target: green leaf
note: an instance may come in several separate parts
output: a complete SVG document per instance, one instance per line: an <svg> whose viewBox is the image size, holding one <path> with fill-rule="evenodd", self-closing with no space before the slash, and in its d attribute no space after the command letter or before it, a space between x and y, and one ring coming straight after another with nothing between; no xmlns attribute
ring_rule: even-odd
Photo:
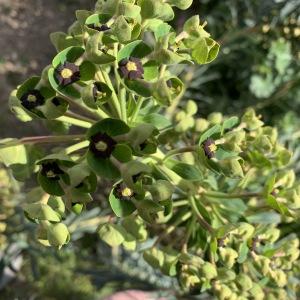
<svg viewBox="0 0 300 300"><path fill-rule="evenodd" d="M238 252L239 256L238 257L237 262L241 264L245 262L247 258L249 250L247 243L247 241L244 241L240 246L240 248Z"/></svg>
<svg viewBox="0 0 300 300"><path fill-rule="evenodd" d="M151 200L144 200L137 202L137 207L140 217L141 217L146 221L150 223L153 223L155 219L158 212L164 211L164 207L155 202Z"/></svg>
<svg viewBox="0 0 300 300"><path fill-rule="evenodd" d="M235 117L228 118L230 119L225 120L222 126L222 132L223 132L228 129L230 129L236 126L239 122L239 118L234 116Z"/></svg>
<svg viewBox="0 0 300 300"><path fill-rule="evenodd" d="M105 133L112 137L115 136L122 135L128 133L130 129L127 124L123 122L124 121L118 119L106 118L96 123L88 130L87 134L87 138L89 139L94 135L101 132L101 133Z"/></svg>
<svg viewBox="0 0 300 300"><path fill-rule="evenodd" d="M149 61L143 65L144 73L144 78L145 80L150 81L157 78L159 73L158 69L159 67L158 63L155 61Z"/></svg>
<svg viewBox="0 0 300 300"><path fill-rule="evenodd" d="M126 200L118 199L114 194L114 189L113 189L110 194L109 197L109 202L113 211L116 215L118 217L125 217L131 215L136 209L135 205L130 201Z"/></svg>
<svg viewBox="0 0 300 300"><path fill-rule="evenodd" d="M48 99L44 105L39 108L39 109L47 119L52 120L64 115L67 110L68 110L69 106L68 102L62 98L57 97L53 97L55 98Z"/></svg>
<svg viewBox="0 0 300 300"><path fill-rule="evenodd" d="M118 61L122 61L120 60L131 57L142 58L151 53L152 49L145 43L141 40L136 40L124 46L119 52L117 58Z"/></svg>
<svg viewBox="0 0 300 300"><path fill-rule="evenodd" d="M156 269L160 268L163 264L164 260L164 253L160 250L156 248L150 248L152 249L145 250L143 253L143 257L146 262L151 266Z"/></svg>
<svg viewBox="0 0 300 300"><path fill-rule="evenodd" d="M63 51L65 49L74 46L82 46L82 40L79 38L72 36L65 34L67 33L61 32L55 32L50 34L50 39L55 48L56 48L57 52Z"/></svg>
<svg viewBox="0 0 300 300"><path fill-rule="evenodd" d="M146 240L148 235L147 229L146 228L142 219L133 215L127 217L122 220L122 225L126 230L128 232L132 235L139 241L141 242Z"/></svg>
<svg viewBox="0 0 300 300"><path fill-rule="evenodd" d="M184 163L178 163L174 165L171 168L173 171L183 178L187 180L194 181L199 181L203 180L203 175L202 173L196 166Z"/></svg>
<svg viewBox="0 0 300 300"><path fill-rule="evenodd" d="M47 177L42 175L40 171L38 174L37 180L38 178L38 183L40 184L44 191L51 195L58 196L62 196L65 194L64 191L59 183L59 181L55 180L48 179Z"/></svg>
<svg viewBox="0 0 300 300"><path fill-rule="evenodd" d="M47 228L47 238L50 244L51 245L55 247L59 247L59 248L63 245L68 243L70 239L70 234L66 225L62 223L58 223L60 224L55 224L48 227Z"/></svg>
<svg viewBox="0 0 300 300"><path fill-rule="evenodd" d="M132 151L130 147L128 145L124 144L117 144L115 148L112 154L113 154L114 157L121 162L125 163L126 162L130 161L132 158Z"/></svg>
<svg viewBox="0 0 300 300"><path fill-rule="evenodd" d="M125 241L125 237L126 233L124 229L120 226L115 224L104 224L99 227L98 233L101 239L106 243L112 247L115 247L120 245Z"/></svg>
<svg viewBox="0 0 300 300"><path fill-rule="evenodd" d="M80 70L80 77L81 81L89 81L93 79L94 79L96 71L96 67L92 62L85 60L87 61L83 61L79 68Z"/></svg>
<svg viewBox="0 0 300 300"><path fill-rule="evenodd" d="M222 129L221 125L217 124L215 125L214 126L210 128L201 135L199 141L199 145L202 145L203 142L214 135L218 134L220 133Z"/></svg>
<svg viewBox="0 0 300 300"><path fill-rule="evenodd" d="M268 205L280 213L280 214L285 215L290 217L292 216L287 207L282 203L278 202L276 198L272 195L268 195L266 201Z"/></svg>
<svg viewBox="0 0 300 300"><path fill-rule="evenodd" d="M262 224L277 224L281 222L281 218L279 214L274 212L270 212L272 211L268 212L263 212L251 215L246 217L247 221L251 223Z"/></svg>
<svg viewBox="0 0 300 300"><path fill-rule="evenodd" d="M209 51L205 39L200 38L198 41L194 46L192 52L192 57L196 62L198 64L206 64L208 59Z"/></svg>
<svg viewBox="0 0 300 300"><path fill-rule="evenodd" d="M83 25L88 17L91 15L91 12L86 10L76 10L75 15L76 13L76 17L80 24Z"/></svg>
<svg viewBox="0 0 300 300"><path fill-rule="evenodd" d="M88 60L96 64L106 64L114 62L116 58L113 56L100 50L99 49L99 45L102 45L101 41L103 36L103 32L99 32L90 37L86 45L86 52Z"/></svg>
<svg viewBox="0 0 300 300"><path fill-rule="evenodd" d="M52 222L60 222L61 218L61 217L57 212L52 209L52 207L46 204L38 203L31 203L29 204L25 204L23 207L24 210L31 219L35 219L43 221L44 220Z"/></svg>
<svg viewBox="0 0 300 300"><path fill-rule="evenodd" d="M141 116L139 116L138 121L151 124L157 128L159 130L161 130L172 125L171 121L164 116L160 114L156 113L151 113Z"/></svg>
<svg viewBox="0 0 300 300"><path fill-rule="evenodd" d="M117 179L120 177L120 173L116 166L108 159L105 159L97 157L91 152L89 151L87 154L87 161L90 168L98 175L104 178L113 179Z"/></svg>
<svg viewBox="0 0 300 300"><path fill-rule="evenodd" d="M186 10L187 9L192 5L193 1L194 0L168 0L168 2L172 5L173 5L182 10Z"/></svg>
<svg viewBox="0 0 300 300"><path fill-rule="evenodd" d="M135 19L139 20L141 17L140 18L141 7L137 5L135 5L131 3L121 3L119 7L119 12L118 10L119 15L121 15L128 18Z"/></svg>
<svg viewBox="0 0 300 300"><path fill-rule="evenodd" d="M128 88L129 89L138 95L146 98L151 97L152 93L151 86L151 84L146 81L141 79L135 80L130 80L126 79L124 82L125 84Z"/></svg>
<svg viewBox="0 0 300 300"><path fill-rule="evenodd" d="M8 166L16 164L27 164L27 156L26 149L24 145L17 145L9 147L1 148L1 145L5 145L5 143L9 143L13 141L18 141L14 139L3 139L5 140L0 140L0 161L4 163L7 167Z"/></svg>
<svg viewBox="0 0 300 300"><path fill-rule="evenodd" d="M114 35L115 35L120 43L124 43L130 40L131 38L131 28L127 22L123 15L120 15L115 21L112 28L113 30Z"/></svg>

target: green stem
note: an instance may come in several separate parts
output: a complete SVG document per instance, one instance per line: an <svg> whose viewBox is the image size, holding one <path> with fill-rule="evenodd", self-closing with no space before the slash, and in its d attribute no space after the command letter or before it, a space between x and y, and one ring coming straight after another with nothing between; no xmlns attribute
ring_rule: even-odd
<svg viewBox="0 0 300 300"><path fill-rule="evenodd" d="M112 95L111 99L113 106L116 111L117 114L120 119L121 117L121 109L120 105L119 100L114 87L110 79L109 75L100 68L99 69L103 78L105 82L109 87L112 91Z"/></svg>
<svg viewBox="0 0 300 300"><path fill-rule="evenodd" d="M180 224L184 222L189 219L192 215L192 214L190 211L186 213L183 216L176 220L173 224L168 227L166 231L162 232L164 233L160 235L155 242L152 247L154 247L167 235L173 232L178 226Z"/></svg>
<svg viewBox="0 0 300 300"><path fill-rule="evenodd" d="M80 100L76 100L70 97L66 96L62 94L60 94L60 98L61 97L67 101L70 105L76 108L80 111L84 113L96 121L99 119L99 115L97 113L90 109L85 106L81 105L78 101Z"/></svg>
<svg viewBox="0 0 300 300"><path fill-rule="evenodd" d="M190 204L192 209L194 213L197 218L197 219L201 226L205 229L211 234L215 233L214 232L214 231L210 224L204 219L199 211L194 197L192 197L188 200L190 200Z"/></svg>
<svg viewBox="0 0 300 300"><path fill-rule="evenodd" d="M134 110L133 114L131 118L131 122L133 123L136 119L139 113L144 100L144 98L140 96L139 96Z"/></svg>
<svg viewBox="0 0 300 300"><path fill-rule="evenodd" d="M184 237L184 241L182 247L182 252L187 253L187 248L189 240L195 226L196 219L194 215L192 218L192 219L189 224L188 227L187 231Z"/></svg>
<svg viewBox="0 0 300 300"><path fill-rule="evenodd" d="M95 120L89 118L78 114L71 111L67 111L64 115L68 117L69 117L83 121L88 122L92 124L95 123Z"/></svg>
<svg viewBox="0 0 300 300"><path fill-rule="evenodd" d="M77 119L72 117L66 116L62 116L58 118L55 120L68 123L79 127L85 128L89 128L93 125L91 123L86 121L80 120Z"/></svg>
<svg viewBox="0 0 300 300"><path fill-rule="evenodd" d="M45 136L31 137L27 137L16 140L8 141L7 143L1 144L0 145L0 149L27 144L43 144L52 143L62 143L84 139L84 135L66 135L62 136Z"/></svg>
<svg viewBox="0 0 300 300"><path fill-rule="evenodd" d="M208 197L220 199L227 199L242 198L246 198L257 197L262 195L262 193L257 193L251 192L247 193L235 194L228 194L217 192L208 191L203 193L203 195L206 197Z"/></svg>
<svg viewBox="0 0 300 300"><path fill-rule="evenodd" d="M177 149L172 150L167 153L166 154L166 155L163 160L167 160L169 157L183 153L189 152L193 152L197 150L200 147L196 146L189 146L185 147Z"/></svg>
<svg viewBox="0 0 300 300"><path fill-rule="evenodd" d="M189 202L188 200L181 200L177 201L174 201L173 203L173 207L178 207L187 205Z"/></svg>
<svg viewBox="0 0 300 300"><path fill-rule="evenodd" d="M125 88L121 88L120 91L120 95L119 93L120 98L121 110L121 115L122 119L126 124L127 122L127 115L126 98L126 90Z"/></svg>
<svg viewBox="0 0 300 300"><path fill-rule="evenodd" d="M89 146L89 141L83 141L81 142L80 142L71 146L66 148L64 152L67 154L70 154L79 150L85 148Z"/></svg>

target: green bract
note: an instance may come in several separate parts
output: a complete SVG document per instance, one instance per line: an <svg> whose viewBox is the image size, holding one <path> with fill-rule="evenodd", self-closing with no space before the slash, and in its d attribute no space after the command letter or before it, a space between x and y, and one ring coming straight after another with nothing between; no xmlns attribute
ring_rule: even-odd
<svg viewBox="0 0 300 300"><path fill-rule="evenodd" d="M228 117L216 112L206 117L198 115L198 105L194 100L183 101L188 77L177 71L194 64L209 64L217 57L220 46L204 28L206 23L201 24L197 15L184 22L183 32L177 33L167 22L174 18L174 7L185 10L192 4L192 0L98 0L94 12L81 10L76 13L77 20L66 34L59 32L50 36L58 52L51 65L44 70L41 77L33 77L22 84L11 94L10 107L22 121L30 121L36 117L47 119L49 129L55 128L57 135L0 140L0 160L12 168L15 178L25 180L34 174L40 187L41 196L24 205L24 212L29 220L38 224L37 239L44 245L60 248L69 242L70 235L65 218L68 214L81 214L95 197L100 197L108 215L98 228L99 238L112 247L122 246L128 251L139 250L147 263L167 276L176 277L183 292L208 293L220 299L262 299L270 294L295 299L299 281L293 274L299 266L299 241L296 236L276 227L280 222L283 227L299 217L300 201L300 184L291 169L290 162L292 153L277 141L277 130L265 125L261 117L250 107L241 118L233 116ZM43 153L33 151L39 144L48 144ZM76 126L76 135L67 133L71 125ZM139 246L149 238L146 245Z"/></svg>

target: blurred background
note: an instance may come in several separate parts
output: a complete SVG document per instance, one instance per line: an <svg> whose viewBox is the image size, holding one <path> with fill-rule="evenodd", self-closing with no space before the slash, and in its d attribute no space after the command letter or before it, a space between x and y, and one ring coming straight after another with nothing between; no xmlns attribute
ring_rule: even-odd
<svg viewBox="0 0 300 300"><path fill-rule="evenodd" d="M195 99L199 106L200 115L204 117L215 111L230 115L241 115L247 107L253 107L260 113L267 124L278 126L281 141L295 153L293 164L299 176L300 169L300 71L300 0L195 0L193 5L188 11L178 12L173 24L179 31L183 23L190 15L199 14L202 21L208 21L208 30L221 45L221 51L217 59L211 64L190 68L194 79L186 83L190 86L185 99ZM105 206L100 209L96 202L94 208L78 217L71 217L67 220L72 229L73 242L63 251L58 252L38 246L34 239L32 226L25 222L20 205L29 195L19 192L22 188L12 180L5 169L0 169L0 299L103 299L114 292L126 289L142 289L154 293L154 299L177 299L176 283L153 272L136 253L114 253L93 234L100 218L107 213ZM56 31L66 31L75 18L74 12L78 9L92 9L96 1L90 0L0 0L0 138L30 136L47 132L42 123L36 122L23 124L9 112L7 104L10 91L28 77L39 73L51 60L55 53L55 48L50 44L49 33ZM140 295L136 299L147 299ZM135 299L129 295L129 299Z"/></svg>

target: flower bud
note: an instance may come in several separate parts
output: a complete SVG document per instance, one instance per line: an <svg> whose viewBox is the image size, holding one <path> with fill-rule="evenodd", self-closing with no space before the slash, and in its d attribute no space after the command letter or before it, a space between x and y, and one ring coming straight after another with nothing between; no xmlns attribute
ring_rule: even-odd
<svg viewBox="0 0 300 300"><path fill-rule="evenodd" d="M270 273L270 274L272 278L276 283L279 287L284 287L287 283L287 277L286 273L282 270L275 270L271 272Z"/></svg>
<svg viewBox="0 0 300 300"><path fill-rule="evenodd" d="M198 107L195 101L191 100L188 100L187 104L186 105L186 109L185 109L188 115L191 116L195 115L197 113L198 109Z"/></svg>
<svg viewBox="0 0 300 300"><path fill-rule="evenodd" d="M223 120L223 116L222 113L214 112L215 113L211 113L208 117L209 118L207 118L209 122L213 125L217 124L221 124L222 120Z"/></svg>
<svg viewBox="0 0 300 300"><path fill-rule="evenodd" d="M255 230L254 226L251 225L251 224L243 222L241 222L238 227L233 233L237 233L242 240L247 240L252 237Z"/></svg>
<svg viewBox="0 0 300 300"><path fill-rule="evenodd" d="M253 299L258 300L263 300L265 297L264 293L262 289L259 284L255 283L253 283L253 287L249 290L249 292L253 297Z"/></svg>
<svg viewBox="0 0 300 300"><path fill-rule="evenodd" d="M215 284L214 287L216 294L217 298L221 300L229 300L233 293L229 287L225 285L221 284Z"/></svg>
<svg viewBox="0 0 300 300"><path fill-rule="evenodd" d="M267 126L262 128L262 133L267 136L268 136L269 139L272 144L275 144L277 141L278 137L278 133L277 129L272 127Z"/></svg>
<svg viewBox="0 0 300 300"><path fill-rule="evenodd" d="M258 236L259 240L263 240L266 241L271 244L278 240L278 239L280 236L280 230L276 228L267 228L263 233Z"/></svg>
<svg viewBox="0 0 300 300"><path fill-rule="evenodd" d="M269 273L271 269L270 268L270 264L271 262L269 258L262 256L256 255L255 257L254 255L255 263L260 271L261 271L264 276L265 276Z"/></svg>
<svg viewBox="0 0 300 300"><path fill-rule="evenodd" d="M47 204L55 211L61 215L63 218L65 211L65 205L63 200L59 197L51 196L48 200Z"/></svg>
<svg viewBox="0 0 300 300"><path fill-rule="evenodd" d="M200 267L200 271L201 277L203 277L208 280L210 280L217 277L218 275L216 266L211 263L207 262L206 262Z"/></svg>
<svg viewBox="0 0 300 300"><path fill-rule="evenodd" d="M59 248L68 243L70 239L70 234L66 225L62 223L57 223L59 224L50 225L47 229L47 237L50 244L51 245L55 247L59 247Z"/></svg>
<svg viewBox="0 0 300 300"><path fill-rule="evenodd" d="M243 291L247 291L252 288L253 285L252 280L248 275L244 274L239 274L237 278L236 283L240 289L241 288Z"/></svg>
<svg viewBox="0 0 300 300"><path fill-rule="evenodd" d="M206 119L202 118L197 118L195 124L195 128L196 132L203 132L208 129L209 125L209 123Z"/></svg>
<svg viewBox="0 0 300 300"><path fill-rule="evenodd" d="M238 256L238 254L234 249L230 248L219 248L220 256L223 262L228 268L232 268L235 263L236 260Z"/></svg>
<svg viewBox="0 0 300 300"><path fill-rule="evenodd" d="M262 152L267 152L267 153L271 151L273 147L272 143L266 135L262 135L258 137L257 137L254 143L255 147L258 149Z"/></svg>
<svg viewBox="0 0 300 300"><path fill-rule="evenodd" d="M249 130L255 130L259 128L260 127L262 127L264 123L257 117L254 110L252 109L248 109L245 113L242 118L242 122L244 122Z"/></svg>
<svg viewBox="0 0 300 300"><path fill-rule="evenodd" d="M58 222L61 220L61 216L50 207L49 205L41 203L29 203L31 204L26 204L24 207L25 214L30 218L28 219L39 220L43 220L53 222Z"/></svg>
<svg viewBox="0 0 300 300"><path fill-rule="evenodd" d="M173 185L168 181L164 180L157 180L150 188L150 193L152 194L153 200L158 201L160 201L169 200L172 196L174 189Z"/></svg>

